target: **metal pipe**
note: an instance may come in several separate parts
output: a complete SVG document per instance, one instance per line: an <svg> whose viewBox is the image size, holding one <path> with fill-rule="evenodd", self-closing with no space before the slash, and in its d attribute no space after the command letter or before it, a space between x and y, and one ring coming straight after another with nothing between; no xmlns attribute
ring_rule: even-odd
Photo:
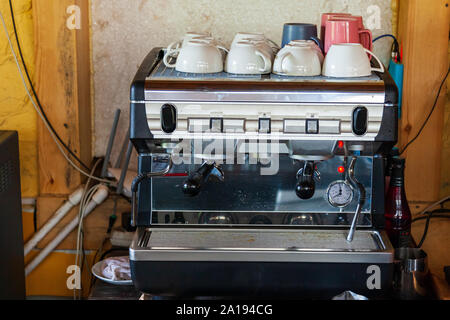
<svg viewBox="0 0 450 320"><path fill-rule="evenodd" d="M76 190L76 191L71 194L66 202L58 209L47 223L35 233L31 239L24 245L24 254L25 256L46 236L66 215L73 207L79 204L83 193L83 185Z"/></svg>
<svg viewBox="0 0 450 320"><path fill-rule="evenodd" d="M172 159L173 158L169 155L167 167L163 170L158 172L151 172L143 173L137 176L133 181L131 186L132 198L132 209L131 224L132 226L136 226L138 212L137 205L138 200L137 197L137 191L140 184L143 180L153 177L158 176L163 176L167 174L171 169L173 164Z"/></svg>
<svg viewBox="0 0 450 320"><path fill-rule="evenodd" d="M112 147L114 143L115 138L121 111L120 109L116 109L114 120L110 135L104 160L101 172L101 176L102 178L106 177L108 166L109 160L111 155Z"/></svg>
<svg viewBox="0 0 450 320"><path fill-rule="evenodd" d="M56 237L43 249L40 252L25 268L25 275L29 274L50 254L66 237L75 229L79 222L79 216L77 215L72 221L68 223ZM95 208L97 206L103 202L108 196L108 189L105 185L101 185L94 195L92 199L86 207L83 214L83 218L90 214Z"/></svg>
<svg viewBox="0 0 450 320"><path fill-rule="evenodd" d="M122 145L121 150L117 159L114 167L116 168L120 168L123 160L123 157L125 153L130 140L129 138L130 136L130 129L128 129L127 133L123 141Z"/></svg>
<svg viewBox="0 0 450 320"><path fill-rule="evenodd" d="M365 190L363 185L355 178L355 174L354 170L357 158L356 156L353 156L350 164L348 174L349 172L349 179L353 186L358 190L359 198L358 203L352 222L347 238L348 243L349 242L353 241L354 234L355 232L358 219L363 206L365 202Z"/></svg>
<svg viewBox="0 0 450 320"><path fill-rule="evenodd" d="M133 148L131 141L129 141L128 146L128 148L126 152L125 162L124 162L120 177L120 178L117 185L117 194L121 194L123 190L123 187L124 181L126 177L126 173L127 173L130 160L132 154Z"/></svg>

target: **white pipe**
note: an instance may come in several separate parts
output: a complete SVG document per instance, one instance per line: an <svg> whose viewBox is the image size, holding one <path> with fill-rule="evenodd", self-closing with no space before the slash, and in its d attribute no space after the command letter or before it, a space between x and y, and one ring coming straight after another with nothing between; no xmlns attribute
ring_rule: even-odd
<svg viewBox="0 0 450 320"><path fill-rule="evenodd" d="M24 249L24 254L25 256L46 236L66 215L72 208L80 203L83 192L83 185L76 190L76 191L71 194L66 202L58 209L47 223L33 235L33 237L25 244Z"/></svg>
<svg viewBox="0 0 450 320"><path fill-rule="evenodd" d="M43 249L40 252L25 268L25 275L27 275L35 269L47 256L52 251L75 229L79 222L78 214L71 222L67 224L61 232ZM86 207L84 212L83 217L84 218L94 210L96 206L102 203L108 196L108 189L105 185L101 185L94 195L92 199Z"/></svg>

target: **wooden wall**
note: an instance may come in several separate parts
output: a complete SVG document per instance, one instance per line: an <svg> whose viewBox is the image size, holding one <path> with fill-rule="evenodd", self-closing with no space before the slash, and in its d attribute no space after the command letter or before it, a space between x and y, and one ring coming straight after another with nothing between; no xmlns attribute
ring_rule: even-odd
<svg viewBox="0 0 450 320"><path fill-rule="evenodd" d="M90 93L90 51L89 28L89 0L40 0L33 2L33 9L35 29L36 75L37 93L46 110L47 116L63 140L83 161L89 165L91 158L91 116ZM63 195L68 194L79 186L82 180L80 174L70 166L58 150L44 124L40 120L38 124L39 176L40 194ZM81 29L70 30L67 26L67 21L70 16L67 12L67 8L74 4L80 6Z"/></svg>
<svg viewBox="0 0 450 320"><path fill-rule="evenodd" d="M440 85L448 69L449 11L447 0L400 0L399 26L398 30L400 43L403 48L403 62L405 66L402 118L400 124L400 136L399 145L401 149L416 135L432 107ZM446 88L444 87L441 93L435 110L424 130L416 141L405 151L406 160L406 181L407 195L410 201L428 202L435 201L439 198L442 183L441 174L442 165L449 166L448 161L441 159L442 147L444 109L446 102Z"/></svg>

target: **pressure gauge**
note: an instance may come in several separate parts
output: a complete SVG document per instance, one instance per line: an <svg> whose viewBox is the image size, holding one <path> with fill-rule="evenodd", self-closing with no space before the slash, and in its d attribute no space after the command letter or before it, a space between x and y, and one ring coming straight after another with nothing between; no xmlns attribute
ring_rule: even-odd
<svg viewBox="0 0 450 320"><path fill-rule="evenodd" d="M328 200L331 205L335 207L344 207L348 205L352 201L353 197L353 190L351 186L347 182L343 181L336 181L331 183L329 187L327 192Z"/></svg>

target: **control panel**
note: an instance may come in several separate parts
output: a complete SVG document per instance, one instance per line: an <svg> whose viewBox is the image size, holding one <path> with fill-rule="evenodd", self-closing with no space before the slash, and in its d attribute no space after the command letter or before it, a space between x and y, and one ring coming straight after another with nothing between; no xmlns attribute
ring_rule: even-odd
<svg viewBox="0 0 450 320"><path fill-rule="evenodd" d="M169 138L173 139L195 137L199 134L213 138L226 138L230 137L255 139L272 137L285 140L306 139L332 139L373 141L380 129L383 112L383 105L363 105L342 104L330 105L268 104L207 103L178 102L174 103L160 102L148 102L146 106L147 119L150 130L155 138L159 139Z"/></svg>

